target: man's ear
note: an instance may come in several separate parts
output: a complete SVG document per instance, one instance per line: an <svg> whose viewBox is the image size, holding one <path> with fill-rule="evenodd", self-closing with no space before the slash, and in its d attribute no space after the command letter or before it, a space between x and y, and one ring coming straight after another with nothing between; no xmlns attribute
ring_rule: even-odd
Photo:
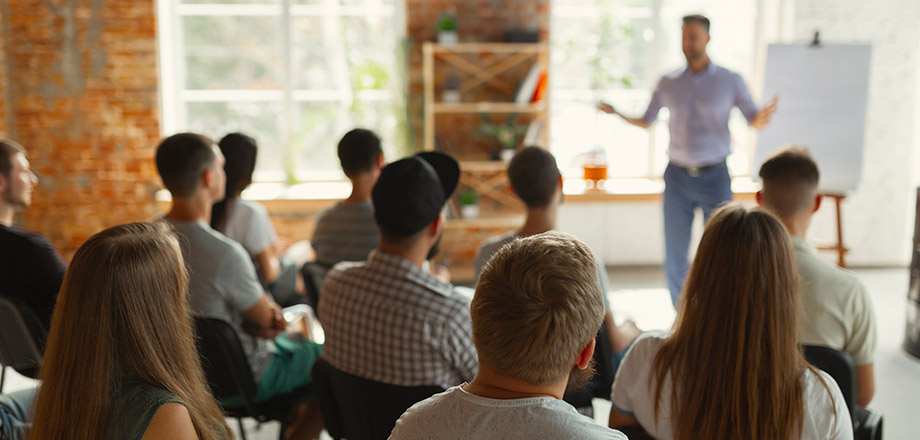
<svg viewBox="0 0 920 440"><path fill-rule="evenodd" d="M824 195L819 193L815 196L814 205L812 211L813 212L817 212L819 209L823 201L824 197Z"/></svg>
<svg viewBox="0 0 920 440"><path fill-rule="evenodd" d="M212 185L215 178L213 168L207 168L202 174L200 180L200 184L202 188L211 188Z"/></svg>
<svg viewBox="0 0 920 440"><path fill-rule="evenodd" d="M596 346L596 341L593 337L588 344L584 347L578 355L576 359L576 364L579 369L583 370L587 368L593 356Z"/></svg>
<svg viewBox="0 0 920 440"><path fill-rule="evenodd" d="M382 151L378 156L377 161L377 166L378 170L383 168L386 164L386 160Z"/></svg>
<svg viewBox="0 0 920 440"><path fill-rule="evenodd" d="M428 232L430 236L437 237L441 233L445 219L443 211L428 225Z"/></svg>
<svg viewBox="0 0 920 440"><path fill-rule="evenodd" d="M757 203L759 207L763 208L763 192L764 191L760 190L755 193L755 198Z"/></svg>
<svg viewBox="0 0 920 440"><path fill-rule="evenodd" d="M8 185L8 181L4 175L0 173L0 194L3 194L6 190Z"/></svg>

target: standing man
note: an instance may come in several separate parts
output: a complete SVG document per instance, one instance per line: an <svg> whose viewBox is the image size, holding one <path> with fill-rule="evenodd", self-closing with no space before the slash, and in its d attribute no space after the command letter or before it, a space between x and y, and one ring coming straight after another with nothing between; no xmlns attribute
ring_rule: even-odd
<svg viewBox="0 0 920 440"><path fill-rule="evenodd" d="M664 173L665 189L663 196L666 250L665 268L672 301L676 306L689 266L688 257L694 211L698 207L702 208L705 221L717 206L732 199L731 182L725 160L730 153L730 137L728 122L732 108L737 106L752 127L760 129L767 124L776 108L776 99L761 110L754 104L742 78L736 73L714 64L705 51L710 39L710 20L702 15L683 16L682 37L682 49L689 65L661 78L644 115L638 118L623 115L607 103L599 103L598 109L607 113L620 115L627 123L647 129L656 119L660 109L666 106L670 112L670 141L669 150L670 162Z"/></svg>

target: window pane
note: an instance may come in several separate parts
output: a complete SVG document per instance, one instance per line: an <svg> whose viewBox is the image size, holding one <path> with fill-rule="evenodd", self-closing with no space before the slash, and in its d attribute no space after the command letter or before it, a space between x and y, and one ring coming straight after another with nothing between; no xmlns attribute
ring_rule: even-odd
<svg viewBox="0 0 920 440"><path fill-rule="evenodd" d="M293 20L292 33L292 57L294 73L294 86L298 89L322 89L337 88L332 78L341 78L341 75L332 75L337 70L343 70L345 66L338 60L327 58L326 54L342 54L344 50L336 20L330 23L319 17L298 17Z"/></svg>
<svg viewBox="0 0 920 440"><path fill-rule="evenodd" d="M189 130L206 134L216 141L225 135L232 132L241 132L255 138L259 146L259 152L256 170L280 170L284 161L284 149L281 139L281 129L280 124L281 102L191 102L186 104Z"/></svg>
<svg viewBox="0 0 920 440"><path fill-rule="evenodd" d="M279 46L279 18L270 16L186 16L182 18L184 36L186 89L271 89L280 87L282 68Z"/></svg>
<svg viewBox="0 0 920 440"><path fill-rule="evenodd" d="M180 3L185 4L261 4L279 4L280 0L180 0Z"/></svg>

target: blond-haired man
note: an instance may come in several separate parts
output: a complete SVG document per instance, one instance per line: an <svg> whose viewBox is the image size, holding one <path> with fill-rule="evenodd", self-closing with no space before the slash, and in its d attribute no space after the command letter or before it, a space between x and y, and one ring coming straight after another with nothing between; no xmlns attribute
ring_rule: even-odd
<svg viewBox="0 0 920 440"><path fill-rule="evenodd" d="M413 406L400 418L390 439L426 439L475 438L480 439L537 438L626 439L622 433L596 424L562 400L566 387L586 383L593 374L591 361L595 346L594 338L604 317L604 308L594 258L587 246L567 234L548 232L516 240L499 250L482 271L471 306L473 337L480 363L479 373L472 382L445 391Z"/></svg>

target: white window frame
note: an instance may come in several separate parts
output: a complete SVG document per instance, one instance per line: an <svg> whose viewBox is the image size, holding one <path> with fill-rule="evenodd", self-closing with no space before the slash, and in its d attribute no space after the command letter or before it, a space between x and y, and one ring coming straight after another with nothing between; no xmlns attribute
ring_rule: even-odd
<svg viewBox="0 0 920 440"><path fill-rule="evenodd" d="M157 0L158 19L160 74L160 109L161 133L165 136L187 128L186 104L194 102L228 102L237 101L256 102L260 101L281 103L280 137L283 145L290 145L294 133L295 105L306 102L350 102L353 97L349 84L338 84L338 89L295 89L293 80L292 21L299 17L318 17L326 20L324 28L330 38L337 38L333 31L342 17L375 16L389 16L394 22L397 44L405 36L405 3L398 0L392 5L376 4L373 8L362 5L341 5L339 0L327 0L315 5L299 5L290 0L281 0L276 4L182 4L180 0ZM185 68L182 21L184 16L279 16L279 38L282 63L281 88L276 89L217 89L197 90L184 88ZM345 179L340 169L328 170L315 170L308 173L298 173L296 177L301 181L335 181ZM357 99L369 102L390 100L391 92L384 90L360 90ZM257 171L253 179L258 182L285 182L285 172L279 171ZM349 81L342 75L334 75L333 81Z"/></svg>

